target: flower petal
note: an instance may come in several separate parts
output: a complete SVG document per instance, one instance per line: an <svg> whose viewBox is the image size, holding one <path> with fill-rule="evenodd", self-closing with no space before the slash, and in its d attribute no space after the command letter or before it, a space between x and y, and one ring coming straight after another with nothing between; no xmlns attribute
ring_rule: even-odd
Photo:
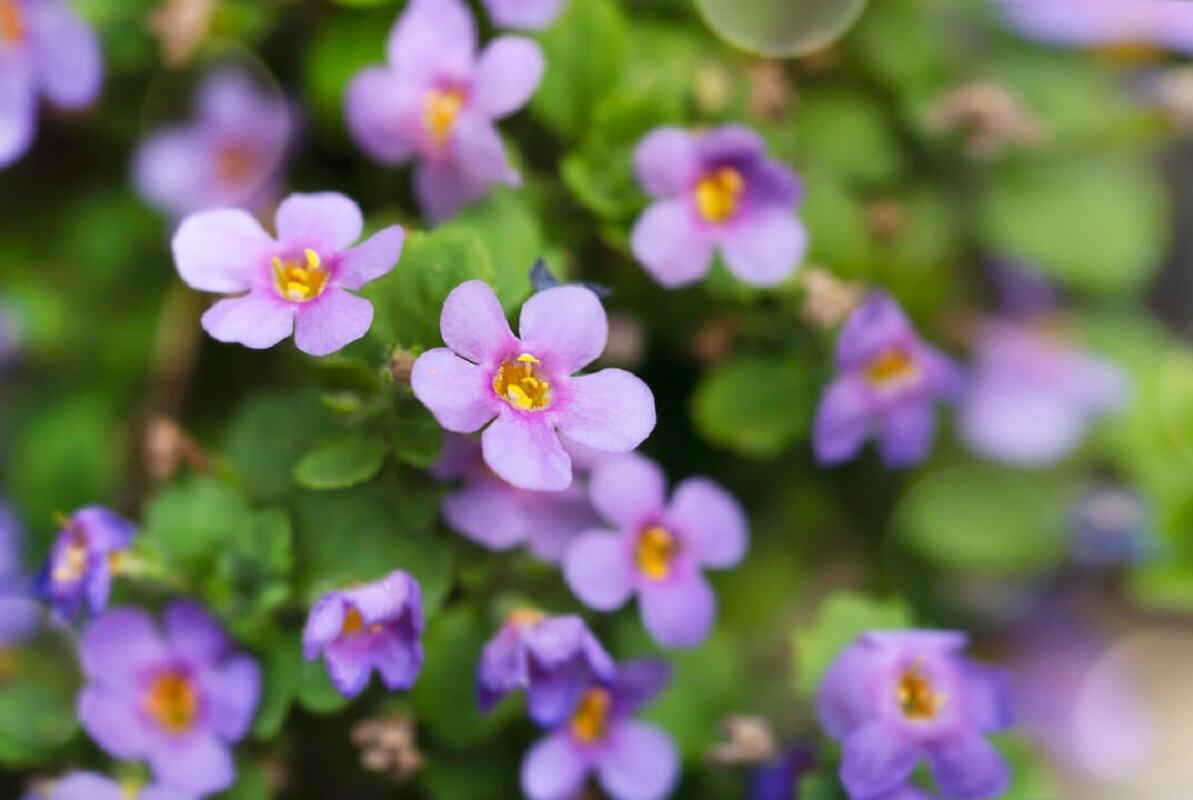
<svg viewBox="0 0 1193 800"><path fill-rule="evenodd" d="M889 467L898 468L909 466L924 460L930 452L934 437L935 419L930 401L914 399L885 413L879 421L879 444L884 463Z"/></svg>
<svg viewBox="0 0 1193 800"><path fill-rule="evenodd" d="M900 306L888 295L882 292L872 292L863 303L850 315L842 329L837 341L835 358L839 370L845 371L860 367L884 350L894 347L907 346L918 341L914 330Z"/></svg>
<svg viewBox="0 0 1193 800"><path fill-rule="evenodd" d="M522 307L519 322L519 335L526 351L549 363L552 369L569 375L583 368L599 357L605 348L608 336L608 319L600 300L590 289L576 285L556 287L539 292L528 299Z"/></svg>
<svg viewBox="0 0 1193 800"><path fill-rule="evenodd" d="M257 663L247 656L238 654L227 659L207 672L202 679L203 690L208 702L207 724L222 739L229 742L240 741L247 733L257 708L261 689L261 676Z"/></svg>
<svg viewBox="0 0 1193 800"><path fill-rule="evenodd" d="M852 732L844 742L840 772L841 781L851 796L862 797L875 797L897 788L907 781L914 770L919 757L918 748L910 738L891 728L884 721L871 721Z"/></svg>
<svg viewBox="0 0 1193 800"><path fill-rule="evenodd" d="M392 225L378 231L363 242L346 252L340 261L336 275L336 280L343 288L355 291L360 289L367 283L383 276L391 271L396 265L402 252L405 235L404 229L399 225Z"/></svg>
<svg viewBox="0 0 1193 800"><path fill-rule="evenodd" d="M135 701L120 695L97 688L93 685L82 689L77 702L77 715L82 726L89 736L106 752L116 758L131 760L143 757L147 751L152 740L152 732L147 729L135 707ZM123 680L131 680L131 676L123 676Z"/></svg>
<svg viewBox="0 0 1193 800"><path fill-rule="evenodd" d="M828 734L839 741L843 741L856 729L869 719L872 707L869 687L875 684L876 659L866 646L855 643L846 647L831 663L822 678L816 694L816 708L817 716Z"/></svg>
<svg viewBox="0 0 1193 800"><path fill-rule="evenodd" d="M635 530L656 520L663 512L666 501L666 479L662 470L656 462L635 453L604 459L593 471L589 485L589 495L594 507L605 519L624 530Z"/></svg>
<svg viewBox="0 0 1193 800"><path fill-rule="evenodd" d="M46 800L126 800L127 796L119 785L107 777L92 772L74 772L53 783L51 792L46 796ZM41 797L41 795L26 795L26 797Z"/></svg>
<svg viewBox="0 0 1193 800"><path fill-rule="evenodd" d="M226 655L232 643L215 620L199 605L191 601L179 600L170 604L163 614L163 626L171 653L197 665L212 664Z"/></svg>
<svg viewBox="0 0 1193 800"><path fill-rule="evenodd" d="M423 647L417 641L408 639L396 632L391 632L375 643L371 651L373 663L386 687L392 691L402 691L410 689L418 679L424 659Z"/></svg>
<svg viewBox="0 0 1193 800"><path fill-rule="evenodd" d="M482 433L482 449L485 462L499 477L518 488L542 491L561 490L570 486L572 479L571 460L547 418L519 413L503 408L496 420Z"/></svg>
<svg viewBox="0 0 1193 800"><path fill-rule="evenodd" d="M196 734L182 741L161 743L150 755L148 760L156 780L172 787L204 796L227 789L233 782L236 774L230 750L212 734Z"/></svg>
<svg viewBox="0 0 1193 800"><path fill-rule="evenodd" d="M134 157L132 169L133 181L140 195L146 200L172 214L178 215L207 207L212 193L208 188L210 164L206 152L207 138L192 129L171 128L153 134L140 145Z"/></svg>
<svg viewBox="0 0 1193 800"><path fill-rule="evenodd" d="M15 54L0 54L0 167L4 167L16 160L26 152L31 144L37 125L37 102L31 70L24 59Z"/></svg>
<svg viewBox="0 0 1193 800"><path fill-rule="evenodd" d="M466 77L471 68L476 48L476 31L471 11L458 0L412 0L389 35L387 46L388 59L393 68L406 79L421 83L447 78L459 80Z"/></svg>
<svg viewBox="0 0 1193 800"><path fill-rule="evenodd" d="M90 623L84 631L80 648L80 661L84 674L92 680L108 685L125 682L141 671L144 664L162 660L167 651L152 618L145 612L134 609L112 609Z"/></svg>
<svg viewBox="0 0 1193 800"><path fill-rule="evenodd" d="M525 30L540 30L548 26L559 13L563 0L483 0L493 23L500 27Z"/></svg>
<svg viewBox="0 0 1193 800"><path fill-rule="evenodd" d="M68 2L53 0L23 4L21 10L25 15L37 79L49 102L64 108L77 109L91 104L99 93L103 69L99 45L95 33L74 11Z"/></svg>
<svg viewBox="0 0 1193 800"><path fill-rule="evenodd" d="M344 597L340 592L330 592L319 599L313 607L304 626L303 639L303 653L306 660L314 660L324 648L337 638L342 630L347 607Z"/></svg>
<svg viewBox="0 0 1193 800"><path fill-rule="evenodd" d="M787 207L747 212L749 216L728 229L722 243L723 256L727 269L741 279L756 286L775 286L792 274L801 263L807 250L808 236L802 222Z"/></svg>
<svg viewBox="0 0 1193 800"><path fill-rule="evenodd" d="M278 241L286 245L298 245L315 250L325 257L346 250L360 238L363 228L363 219L359 206L345 195L333 192L307 194L295 193L286 198L277 210L276 221Z"/></svg>
<svg viewBox="0 0 1193 800"><path fill-rule="evenodd" d="M646 706L667 687L672 677L671 665L665 660L653 658L644 658L624 662L617 667L616 677L612 692L614 696L614 704L617 715L630 716L635 714Z"/></svg>
<svg viewBox="0 0 1193 800"><path fill-rule="evenodd" d="M316 300L299 305L294 312L295 344L299 350L313 356L323 356L336 352L348 344L361 338L367 333L372 323L374 311L370 301L352 294L337 286L331 286Z"/></svg>
<svg viewBox="0 0 1193 800"><path fill-rule="evenodd" d="M657 728L646 723L631 720L614 724L597 758L596 767L599 782L609 795L620 800L661 800L670 794L678 778L679 760L674 746L669 737Z"/></svg>
<svg viewBox="0 0 1193 800"><path fill-rule="evenodd" d="M431 223L438 224L450 218L461 208L474 202L488 194L491 181L470 175L451 162L429 162L423 161L415 169L415 184L416 194L424 214Z"/></svg>
<svg viewBox="0 0 1193 800"><path fill-rule="evenodd" d="M686 202L681 200L664 200L652 204L637 220L631 232L631 251L655 280L665 287L674 288L694 283L706 274L710 265L712 253L711 244L704 230L698 226Z"/></svg>
<svg viewBox="0 0 1193 800"><path fill-rule="evenodd" d="M445 429L460 433L470 433L478 430L498 413L499 400L495 397L488 373L477 366L457 356L446 348L435 348L421 355L416 361L411 374L411 384L414 394L432 413Z"/></svg>
<svg viewBox="0 0 1193 800"><path fill-rule="evenodd" d="M442 505L443 516L450 527L480 545L493 550L506 550L525 543L534 528L527 510L514 493L518 491L495 483L467 486L446 496Z"/></svg>
<svg viewBox="0 0 1193 800"><path fill-rule="evenodd" d="M699 176L700 164L698 159L695 135L685 129L674 127L663 127L654 130L642 139L635 149L633 161L636 176L646 193L658 198L673 197L690 190Z"/></svg>
<svg viewBox="0 0 1193 800"><path fill-rule="evenodd" d="M416 150L422 98L417 89L391 69L380 67L364 69L350 83L345 96L345 117L348 128L357 145L377 161L386 164L397 164L410 158Z"/></svg>
<svg viewBox="0 0 1193 800"><path fill-rule="evenodd" d="M501 305L493 291L484 281L471 280L461 284L451 291L444 302L440 319L440 330L446 345L459 356L490 369L495 369L501 360L519 345L510 328Z"/></svg>
<svg viewBox="0 0 1193 800"><path fill-rule="evenodd" d="M521 770L521 783L523 791L530 800L572 800L580 791L589 768L587 761L566 732L561 731L549 735L535 744L524 758Z"/></svg>
<svg viewBox="0 0 1193 800"><path fill-rule="evenodd" d="M610 611L619 608L629 599L633 586L633 579L629 557L621 537L609 532L592 531L580 535L565 552L562 563L565 580L572 591L587 607L602 611Z"/></svg>
<svg viewBox="0 0 1193 800"><path fill-rule="evenodd" d="M360 694L367 685L372 673L373 665L368 652L357 647L351 647L340 641L335 641L324 650L324 660L330 680L345 697L354 697Z"/></svg>
<svg viewBox="0 0 1193 800"><path fill-rule="evenodd" d="M833 381L822 396L813 424L813 447L817 461L824 465L836 464L849 460L857 454L869 434L872 410L866 394L858 379L852 376L842 376Z"/></svg>
<svg viewBox="0 0 1193 800"><path fill-rule="evenodd" d="M267 259L274 243L253 217L247 212L237 209L217 209L189 215L182 223L173 238L172 247L176 267L184 282L194 289L219 293L235 293L250 289L262 262Z"/></svg>
<svg viewBox="0 0 1193 800"><path fill-rule="evenodd" d="M711 629L716 615L716 598L705 577L696 570L666 581L641 583L639 587L639 599L644 625L654 640L665 647L678 648L695 647L704 641Z"/></svg>
<svg viewBox="0 0 1193 800"><path fill-rule="evenodd" d="M1010 782L1009 768L999 751L974 732L967 732L939 740L928 750L928 759L932 774L940 790L945 796L959 800L979 800L1001 796Z"/></svg>
<svg viewBox="0 0 1193 800"><path fill-rule="evenodd" d="M509 163L504 144L497 129L490 120L474 113L462 113L453 125L452 152L457 167L472 179L486 184L501 183L513 186L520 185L520 177Z"/></svg>
<svg viewBox="0 0 1193 800"><path fill-rule="evenodd" d="M558 424L560 432L581 445L608 452L628 452L639 446L650 434L657 422L653 394L645 383L631 373L618 369L606 369L593 374L572 378L569 387L571 395L565 409L560 411Z"/></svg>
<svg viewBox="0 0 1193 800"><path fill-rule="evenodd" d="M472 93L470 99L474 106L490 118L497 119L513 113L526 104L542 79L544 67L544 61L541 49L533 41L521 37L503 36L492 41L481 54L475 68Z"/></svg>
<svg viewBox="0 0 1193 800"><path fill-rule="evenodd" d="M295 311L294 305L269 294L268 288L237 297L220 300L205 312L201 320L202 326L215 340L231 343L238 343L254 349L270 348L289 336L294 329Z"/></svg>
<svg viewBox="0 0 1193 800"><path fill-rule="evenodd" d="M700 564L717 568L726 568L736 565L743 557L747 546L748 524L744 511L735 498L719 485L708 479L698 477L686 479L678 485L666 513L668 521L680 528L685 542L694 549Z"/></svg>

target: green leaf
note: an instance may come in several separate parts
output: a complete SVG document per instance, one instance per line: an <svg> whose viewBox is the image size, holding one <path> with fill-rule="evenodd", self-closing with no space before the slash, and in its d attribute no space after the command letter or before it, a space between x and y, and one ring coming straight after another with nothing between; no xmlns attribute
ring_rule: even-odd
<svg viewBox="0 0 1193 800"><path fill-rule="evenodd" d="M832 171L848 181L872 185L890 183L900 176L904 168L901 151L884 111L877 101L860 91L834 88L809 91L801 100L800 113L796 116L794 142L801 160Z"/></svg>
<svg viewBox="0 0 1193 800"><path fill-rule="evenodd" d="M344 696L331 681L324 663L321 659L314 661L304 661L300 668L300 679L297 698L299 703L305 710L317 714L331 714L341 711L350 704L351 699Z"/></svg>
<svg viewBox="0 0 1193 800"><path fill-rule="evenodd" d="M207 476L189 475L163 490L150 500L146 509L143 532L135 541L135 547L153 554L160 561L190 575L206 573L212 559L232 542L249 531L257 521L243 497L225 484Z"/></svg>
<svg viewBox="0 0 1193 800"><path fill-rule="evenodd" d="M883 601L850 592L843 591L832 594L821 606L814 625L795 634L794 647L797 661L796 682L798 693L810 698L815 692L825 672L839 653L862 633L869 630L908 628L912 622L909 610L898 600Z"/></svg>
<svg viewBox="0 0 1193 800"><path fill-rule="evenodd" d="M300 458L332 424L332 418L321 405L315 392L303 390L258 393L242 404L229 424L224 440L225 452L236 468L238 476L250 495L260 502L274 503L284 499L297 488L293 478L293 468Z"/></svg>
<svg viewBox="0 0 1193 800"><path fill-rule="evenodd" d="M411 398L398 401L393 422L393 441L396 454L403 462L420 469L426 469L432 466L438 459L442 450L443 440L443 432L437 421L425 406Z"/></svg>
<svg viewBox="0 0 1193 800"><path fill-rule="evenodd" d="M393 11L385 9L371 9L358 13L329 14L323 22L313 28L314 36L305 55L307 101L315 119L338 130L343 126L343 104L346 89L353 77L366 67L383 63L385 59L385 41L393 22Z"/></svg>
<svg viewBox="0 0 1193 800"><path fill-rule="evenodd" d="M262 614L278 608L290 599L290 578L293 564L291 523L285 512L276 509L251 512L246 529L218 551L214 570L205 584L206 595L210 604L228 621L235 633L251 638L263 623Z"/></svg>
<svg viewBox="0 0 1193 800"><path fill-rule="evenodd" d="M470 228L478 235L486 247L494 270L492 285L507 312L519 306L531 292L529 273L535 261L543 255L544 247L543 235L537 216L524 200L524 194L504 187L493 192L484 200L462 210L453 220L451 225Z"/></svg>
<svg viewBox="0 0 1193 800"><path fill-rule="evenodd" d="M29 644L5 652L4 676L0 681L0 763L15 766L43 760L51 749L62 745L76 733L78 725L75 712L75 698L80 686L80 676L76 667L76 661L67 643L59 637L51 634L42 636Z"/></svg>
<svg viewBox="0 0 1193 800"><path fill-rule="evenodd" d="M794 359L763 356L742 356L717 365L700 381L693 399L694 421L699 432L710 442L750 456L764 458L779 455L794 441L808 434L815 404L817 388L808 368L797 363Z"/></svg>
<svg viewBox="0 0 1193 800"><path fill-rule="evenodd" d="M263 740L271 739L280 731L304 676L304 663L299 636L287 634L277 637L262 660L262 693L252 732L256 738Z"/></svg>
<svg viewBox="0 0 1193 800"><path fill-rule="evenodd" d="M363 482L375 476L383 465L387 452L384 442L357 434L351 434L324 443L305 454L294 468L294 479L303 487L316 490L343 489Z"/></svg>

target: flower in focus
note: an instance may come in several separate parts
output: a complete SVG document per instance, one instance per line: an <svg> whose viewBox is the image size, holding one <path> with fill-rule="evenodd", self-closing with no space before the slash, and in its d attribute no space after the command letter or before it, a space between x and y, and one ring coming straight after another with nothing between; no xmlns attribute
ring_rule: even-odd
<svg viewBox="0 0 1193 800"><path fill-rule="evenodd" d="M549 26L560 13L565 0L484 0L484 4L494 24L500 27L527 30L540 30Z"/></svg>
<svg viewBox="0 0 1193 800"><path fill-rule="evenodd" d="M724 569L736 565L745 554L748 536L747 521L739 503L716 483L704 478L688 478L677 485L668 503L665 477L656 463L635 454L604 461L593 472L589 490L593 506L617 531L596 530L580 535L567 550L563 561L565 578L573 592L588 606L605 612L618 608L635 592L638 596L645 628L658 643L670 647L693 647L702 642L711 629L716 613L716 598L701 568Z"/></svg>
<svg viewBox="0 0 1193 800"><path fill-rule="evenodd" d="M91 104L99 94L103 68L99 44L93 31L74 11L66 0L0 0L0 168L7 166L23 155L32 143L36 131L38 95L43 95L51 104L66 109L80 109Z"/></svg>
<svg viewBox="0 0 1193 800"><path fill-rule="evenodd" d="M908 466L924 459L931 448L935 426L933 404L938 398L951 399L959 392L962 376L950 360L920 339L898 305L885 293L874 293L848 317L835 347L837 376L823 393L814 421L813 446L818 462L833 465L853 458L870 435L876 435L883 460L890 467Z"/></svg>
<svg viewBox="0 0 1193 800"><path fill-rule="evenodd" d="M740 126L725 126L700 134L670 127L657 129L645 137L634 152L634 166L640 185L655 201L635 223L631 238L632 252L662 286L677 287L693 283L705 275L711 265L714 248L719 248L727 269L744 281L761 286L773 286L788 277L802 262L807 246L807 232L793 211L800 199L800 184L791 170L780 162L767 158L763 140L751 130Z"/></svg>
<svg viewBox="0 0 1193 800"><path fill-rule="evenodd" d="M160 631L148 613L132 608L112 609L90 623L83 633L79 659L87 682L78 699L78 716L86 732L110 755L123 760L147 759L157 782L199 795L220 791L233 783L235 772L230 746L246 735L260 697L260 672L253 659L232 649L232 643L205 610L188 601L176 601L163 614L164 630Z"/></svg>
<svg viewBox="0 0 1193 800"><path fill-rule="evenodd" d="M55 782L45 800L190 800L191 795L169 787L152 785L140 788L134 784L120 783L96 773L83 771L77 771L67 775Z"/></svg>
<svg viewBox="0 0 1193 800"><path fill-rule="evenodd" d="M404 230L396 225L384 228L354 248L364 225L359 206L342 194L293 194L282 203L276 214L277 240L272 239L252 216L243 210L226 208L195 213L185 219L172 240L176 268L186 284L201 291L239 295L217 301L202 317L203 328L215 339L257 349L269 348L293 333L297 348L313 356L325 356L364 336L373 321L372 303L351 293L392 270L402 250Z"/></svg>
<svg viewBox="0 0 1193 800"><path fill-rule="evenodd" d="M546 492L525 490L514 487L499 478L484 464L480 442L462 435L450 434L445 438L443 454L431 472L442 481L462 479L463 485L443 498L442 513L449 526L478 544L493 550L505 550L525 544L535 556L549 563L558 562L568 544L575 535L598 524L598 518L592 509L585 488L575 483L563 490ZM574 466L578 467L576 455L565 441Z"/></svg>
<svg viewBox="0 0 1193 800"><path fill-rule="evenodd" d="M67 519L56 537L47 562L37 580L39 592L59 614L67 618L75 618L85 603L93 614L101 613L108 603L113 575L123 551L129 546L137 531L136 526L105 507L92 505L78 510Z"/></svg>
<svg viewBox="0 0 1193 800"><path fill-rule="evenodd" d="M412 0L394 27L387 44L388 65L364 69L349 85L345 101L347 122L355 141L376 160L394 165L416 157L415 191L426 214L433 221L443 221L459 208L483 197L493 184L519 185L520 177L510 165L494 122L511 114L526 104L542 77L544 65L540 48L527 38L501 36L478 53L475 23L467 7L458 0Z"/></svg>
<svg viewBox="0 0 1193 800"><path fill-rule="evenodd" d="M513 335L497 298L487 284L473 279L453 289L444 302L439 326L447 347L429 350L418 358L411 377L413 392L447 431L474 433L491 421L481 437L484 463L500 478L521 489L564 490L572 483L572 459L560 440L561 435L581 446L604 452L624 453L636 448L655 427L654 397L643 381L628 372L612 368L581 376L572 374L594 361L604 349L608 333L607 314L594 293L580 286L563 286L536 293L522 307L519 325L520 338Z"/></svg>
<svg viewBox="0 0 1193 800"><path fill-rule="evenodd" d="M585 690L594 682L611 683L616 675L616 665L580 617L573 615L552 617L534 609L518 609L513 612L499 631L485 646L477 669L477 693L479 706L487 713L507 694L520 689L525 690L530 716L542 726L551 727L560 724L576 706Z"/></svg>
<svg viewBox="0 0 1193 800"><path fill-rule="evenodd" d="M192 121L155 131L142 143L134 157L132 170L134 185L145 200L174 216L219 207L255 208L269 193L291 138L292 120L287 100L277 92L256 86L248 76L228 68L208 74L198 89Z"/></svg>
<svg viewBox="0 0 1193 800"><path fill-rule="evenodd" d="M303 633L303 649L306 660L313 660L322 655L332 682L345 696L352 697L364 690L375 668L386 686L392 690L405 690L413 686L421 670L424 655L421 642L424 620L419 584L408 574L398 570L375 582L344 590L326 593L312 608Z"/></svg>
<svg viewBox="0 0 1193 800"><path fill-rule="evenodd" d="M997 0L1004 17L1016 30L1032 38L1067 47L1102 47L1124 45L1152 45L1193 55L1193 6L1179 0Z"/></svg>
<svg viewBox="0 0 1193 800"><path fill-rule="evenodd" d="M966 658L962 653L968 639L961 633L929 631L874 631L863 634L842 652L830 666L818 690L817 713L828 734L842 744L841 781L853 800L880 799L905 787L921 758L926 758L936 784L945 796L959 800L979 800L999 796L1007 786L1010 771L999 752L982 737L1010 725L1010 698L1003 674Z"/></svg>
<svg viewBox="0 0 1193 800"><path fill-rule="evenodd" d="M603 790L615 800L660 800L670 793L678 777L679 761L674 745L666 735L654 726L632 719L633 715L651 701L670 679L666 662L640 659L620 665L616 680L611 683L595 682L587 688L567 721L533 746L523 761L521 775L522 790L532 800L570 800L579 794L588 775L594 771Z"/></svg>
<svg viewBox="0 0 1193 800"><path fill-rule="evenodd" d="M1128 393L1125 375L1114 365L1074 349L1043 331L1024 324L1006 321L986 323L981 329L976 349L976 365L961 402L958 419L960 436L971 449L987 458L1020 465L1043 465L1065 457L1079 444L1092 420L1120 408Z"/></svg>

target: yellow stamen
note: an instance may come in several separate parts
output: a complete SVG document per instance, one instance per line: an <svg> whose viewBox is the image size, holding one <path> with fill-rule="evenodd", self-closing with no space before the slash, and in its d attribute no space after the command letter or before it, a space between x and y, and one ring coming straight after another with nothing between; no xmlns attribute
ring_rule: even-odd
<svg viewBox="0 0 1193 800"><path fill-rule="evenodd" d="M504 361L494 375L492 383L495 393L515 408L521 410L540 410L548 406L551 400L550 383L540 377L537 368L541 362L531 354L524 353L511 360Z"/></svg>
<svg viewBox="0 0 1193 800"><path fill-rule="evenodd" d="M708 174L699 181L695 190L695 201L701 217L708 222L719 223L731 218L738 209L745 187L745 182L740 172L732 167L722 167Z"/></svg>
<svg viewBox="0 0 1193 800"><path fill-rule="evenodd" d="M897 698L901 712L906 719L916 721L927 721L935 719L946 699L945 695L935 691L930 681L923 673L919 666L913 666L902 673L897 689Z"/></svg>
<svg viewBox="0 0 1193 800"><path fill-rule="evenodd" d="M432 90L426 94L424 112L424 123L434 142L439 143L445 142L450 136L456 120L463 107L464 99L462 92L452 89L450 90Z"/></svg>
<svg viewBox="0 0 1193 800"><path fill-rule="evenodd" d="M167 671L158 676L145 694L142 701L142 710L162 728L171 733L183 733L190 729L195 722L199 711L199 698L197 690L188 676L178 671Z"/></svg>
<svg viewBox="0 0 1193 800"><path fill-rule="evenodd" d="M609 692L600 688L591 688L584 694L570 721L570 729L574 737L584 743L593 743L603 738L606 732L609 714L612 704L612 698Z"/></svg>
<svg viewBox="0 0 1193 800"><path fill-rule="evenodd" d="M305 266L291 260L285 260L275 256L272 263L276 288L284 298L297 302L305 302L319 297L326 288L328 273L322 267L320 256L313 249L305 249L306 262Z"/></svg>
<svg viewBox="0 0 1193 800"><path fill-rule="evenodd" d="M652 580L664 580L670 573L672 563L678 551L677 543L672 533L661 526L652 526L645 529L640 533L635 550L635 562L640 571Z"/></svg>
<svg viewBox="0 0 1193 800"><path fill-rule="evenodd" d="M341 630L341 636L352 636L362 632L371 633L376 633L382 629L381 623L376 623L366 626L362 614L355 608L350 608L344 618Z"/></svg>
<svg viewBox="0 0 1193 800"><path fill-rule="evenodd" d="M868 363L865 368L865 375L868 381L876 387L883 388L906 385L915 381L920 377L921 371L918 365L905 350L898 348L891 348L881 352Z"/></svg>
<svg viewBox="0 0 1193 800"><path fill-rule="evenodd" d="M23 39L25 26L23 14L15 0L0 0L0 42L16 43Z"/></svg>
<svg viewBox="0 0 1193 800"><path fill-rule="evenodd" d="M89 552L86 536L80 531L76 531L71 534L70 541L62 558L56 560L52 572L52 580L57 583L64 583L77 581L86 573Z"/></svg>
<svg viewBox="0 0 1193 800"><path fill-rule="evenodd" d="M530 627L545 619L546 615L541 611L537 609L528 607L514 609L507 618L507 624L519 627Z"/></svg>

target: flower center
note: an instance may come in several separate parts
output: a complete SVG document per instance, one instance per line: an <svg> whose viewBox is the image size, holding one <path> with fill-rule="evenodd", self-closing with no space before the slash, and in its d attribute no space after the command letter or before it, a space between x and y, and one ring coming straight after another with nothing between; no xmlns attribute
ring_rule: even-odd
<svg viewBox="0 0 1193 800"><path fill-rule="evenodd" d="M603 738L607 729L609 713L612 705L612 698L609 692L600 688L591 688L584 694L570 721L570 729L574 737L584 743L593 743Z"/></svg>
<svg viewBox="0 0 1193 800"><path fill-rule="evenodd" d="M635 562L639 570L651 580L663 580L670 574L672 562L678 553L678 542L670 531L660 526L652 526L645 529L640 533L635 549Z"/></svg>
<svg viewBox="0 0 1193 800"><path fill-rule="evenodd" d="M376 623L366 626L362 614L355 608L350 608L343 620L341 632L341 636L346 637L350 637L362 632L369 633L374 633L379 632L382 628L382 623Z"/></svg>
<svg viewBox="0 0 1193 800"><path fill-rule="evenodd" d="M0 0L0 42L16 43L23 39L24 33L24 20L22 12L18 6L16 0Z"/></svg>
<svg viewBox="0 0 1193 800"><path fill-rule="evenodd" d="M902 715L908 720L919 721L926 721L935 719L945 701L945 695L935 691L930 680L922 672L918 666L913 666L903 672L898 685L896 694Z"/></svg>
<svg viewBox="0 0 1193 800"><path fill-rule="evenodd" d="M56 561L52 573L52 578L55 583L65 583L77 581L86 573L89 551L86 536L80 532L71 533L70 541L61 557Z"/></svg>
<svg viewBox="0 0 1193 800"><path fill-rule="evenodd" d="M219 181L225 184L237 184L245 182L254 174L257 164L257 150L251 143L240 141L232 141L220 148L216 156L215 168Z"/></svg>
<svg viewBox="0 0 1193 800"><path fill-rule="evenodd" d="M424 103L424 124L432 139L436 144L441 144L448 139L464 103L464 97L462 92L454 89L442 90L430 90L426 95Z"/></svg>
<svg viewBox="0 0 1193 800"><path fill-rule="evenodd" d="M546 618L546 614L537 609L528 607L514 609L507 618L507 624L519 628L528 628L535 625Z"/></svg>
<svg viewBox="0 0 1193 800"><path fill-rule="evenodd" d="M313 249L305 249L306 264L274 256L272 263L276 288L284 298L297 302L305 302L319 297L324 291L329 275L322 265L319 255Z"/></svg>
<svg viewBox="0 0 1193 800"><path fill-rule="evenodd" d="M523 353L513 360L507 360L502 363L495 374L492 381L494 392L517 410L540 410L550 405L551 395L549 382L540 378L538 368L542 363L531 354Z"/></svg>
<svg viewBox="0 0 1193 800"><path fill-rule="evenodd" d="M737 210L746 185L740 171L730 167L722 167L709 173L698 182L695 191L696 204L702 218L707 222L719 223L729 219Z"/></svg>
<svg viewBox="0 0 1193 800"><path fill-rule="evenodd" d="M183 733L192 727L198 715L199 701L197 690L189 677L180 671L172 670L161 674L153 682L143 698L142 708L159 726L171 733Z"/></svg>
<svg viewBox="0 0 1193 800"><path fill-rule="evenodd" d="M901 348L889 348L876 355L865 367L865 377L875 388L890 388L907 385L916 381L921 375L920 368L907 351Z"/></svg>

